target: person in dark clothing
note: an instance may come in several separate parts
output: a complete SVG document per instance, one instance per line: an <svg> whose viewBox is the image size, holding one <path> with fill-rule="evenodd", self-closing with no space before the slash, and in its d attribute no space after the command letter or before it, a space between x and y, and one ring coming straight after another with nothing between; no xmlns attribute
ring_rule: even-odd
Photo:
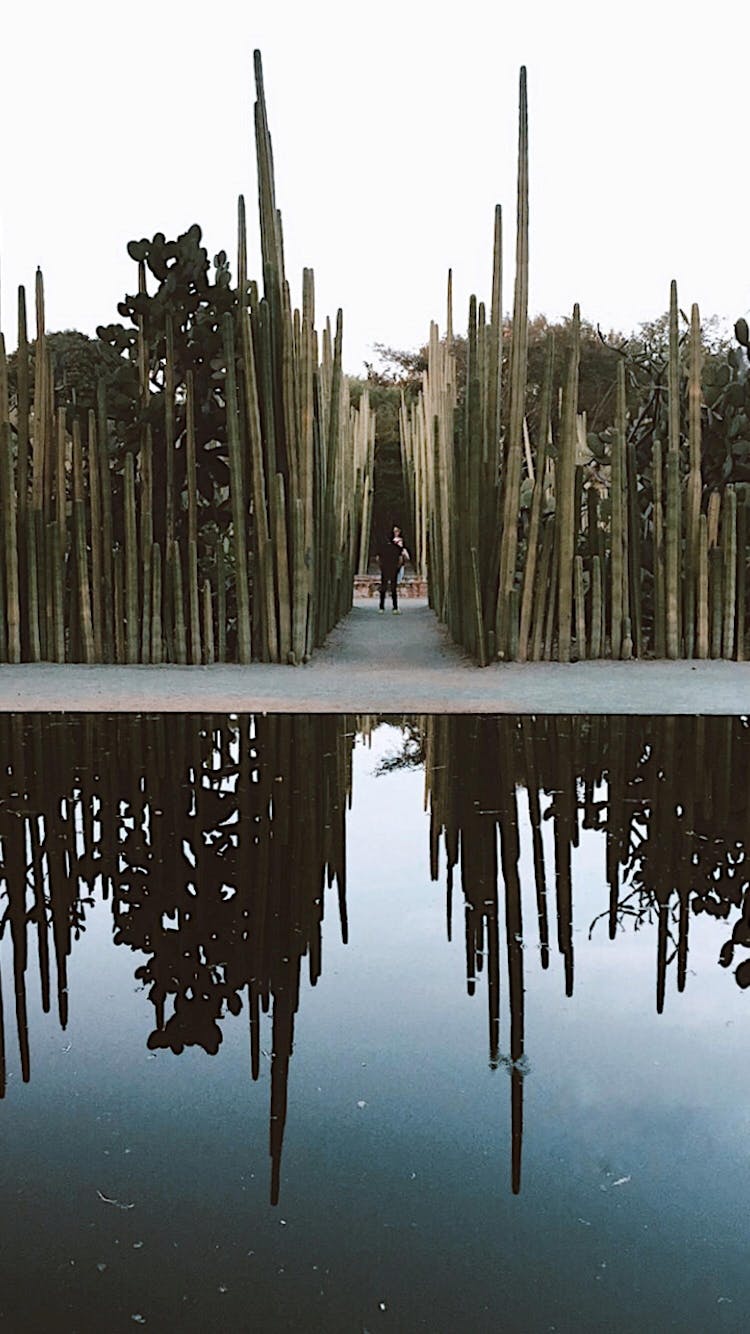
<svg viewBox="0 0 750 1334"><path fill-rule="evenodd" d="M397 580L399 569L409 558L409 554L405 547L400 527L394 524L388 533L383 535L377 550L381 576L380 589L380 612L384 612L387 587L390 583L393 613L398 614Z"/></svg>

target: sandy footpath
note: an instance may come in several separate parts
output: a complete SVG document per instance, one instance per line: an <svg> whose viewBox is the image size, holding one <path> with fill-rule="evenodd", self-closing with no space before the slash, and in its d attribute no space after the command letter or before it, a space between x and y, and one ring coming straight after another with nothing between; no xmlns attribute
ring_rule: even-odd
<svg viewBox="0 0 750 1334"><path fill-rule="evenodd" d="M231 712L376 712L692 714L750 714L750 663L706 662L588 662L577 664L495 664L481 671L452 644L423 599L403 600L401 615L378 612L376 599L357 601L351 614L333 631L325 645L308 665L298 668L271 665L192 667L101 666L30 664L0 666L0 711Z"/></svg>

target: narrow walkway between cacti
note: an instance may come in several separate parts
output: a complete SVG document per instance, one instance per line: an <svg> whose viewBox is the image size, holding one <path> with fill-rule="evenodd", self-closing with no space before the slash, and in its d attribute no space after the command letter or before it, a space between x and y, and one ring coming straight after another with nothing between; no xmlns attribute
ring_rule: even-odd
<svg viewBox="0 0 750 1334"><path fill-rule="evenodd" d="M349 616L333 630L324 648L305 667L215 665L211 667L100 666L33 664L0 665L0 711L193 712L379 713L692 714L750 714L750 664L721 661L636 662L589 661L571 665L555 663L499 664L480 670L455 648L423 599L403 599L401 616L379 615L377 599L358 600Z"/></svg>

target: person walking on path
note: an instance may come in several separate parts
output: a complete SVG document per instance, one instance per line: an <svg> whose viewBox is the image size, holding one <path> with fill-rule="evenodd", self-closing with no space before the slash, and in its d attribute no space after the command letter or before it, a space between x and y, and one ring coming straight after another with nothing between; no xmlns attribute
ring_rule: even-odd
<svg viewBox="0 0 750 1334"><path fill-rule="evenodd" d="M398 572L410 557L405 545L400 527L394 523L389 533L384 535L378 547L377 554L381 574L379 611L384 613L386 592L389 584L391 589L392 609L394 614L399 614L398 603Z"/></svg>

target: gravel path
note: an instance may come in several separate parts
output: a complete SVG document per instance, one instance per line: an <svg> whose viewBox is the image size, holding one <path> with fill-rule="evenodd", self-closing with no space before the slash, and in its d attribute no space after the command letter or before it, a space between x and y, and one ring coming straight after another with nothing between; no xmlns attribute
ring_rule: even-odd
<svg viewBox="0 0 750 1334"><path fill-rule="evenodd" d="M309 664L300 668L267 665L194 667L95 666L38 664L0 665L0 711L231 712L483 713L750 714L750 665L721 662L588 662L576 664L495 664L481 671L452 644L423 599L403 599L401 615L378 614L377 599L360 600Z"/></svg>

